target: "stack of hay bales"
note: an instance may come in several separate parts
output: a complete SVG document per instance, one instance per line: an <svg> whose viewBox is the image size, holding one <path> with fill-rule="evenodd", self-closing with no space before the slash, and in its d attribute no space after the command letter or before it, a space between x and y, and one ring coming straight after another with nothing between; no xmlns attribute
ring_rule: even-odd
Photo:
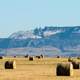
<svg viewBox="0 0 80 80"><path fill-rule="evenodd" d="M33 57L31 56L29 56L29 61L33 61Z"/></svg>
<svg viewBox="0 0 80 80"><path fill-rule="evenodd" d="M56 71L56 75L59 76L72 76L73 74L73 67L72 63L58 63L57 66Z"/></svg>
<svg viewBox="0 0 80 80"><path fill-rule="evenodd" d="M16 68L16 64L15 61L6 61L4 67L5 65L5 69L15 69Z"/></svg>

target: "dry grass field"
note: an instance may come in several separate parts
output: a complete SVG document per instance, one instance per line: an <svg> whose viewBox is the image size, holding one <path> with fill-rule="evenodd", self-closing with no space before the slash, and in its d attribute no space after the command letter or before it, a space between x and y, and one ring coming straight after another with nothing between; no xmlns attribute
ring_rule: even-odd
<svg viewBox="0 0 80 80"><path fill-rule="evenodd" d="M29 61L28 58L17 58L5 57L7 58L0 59L0 80L80 80L80 70L79 69L75 70L73 70L73 74L74 72L73 76L56 76L56 67L57 63L64 62L66 63L68 60L67 58L46 58L40 59L34 58L34 60L33 61ZM5 61L7 61L7 60L11 61L15 60L16 62L16 69L5 69L4 66Z"/></svg>

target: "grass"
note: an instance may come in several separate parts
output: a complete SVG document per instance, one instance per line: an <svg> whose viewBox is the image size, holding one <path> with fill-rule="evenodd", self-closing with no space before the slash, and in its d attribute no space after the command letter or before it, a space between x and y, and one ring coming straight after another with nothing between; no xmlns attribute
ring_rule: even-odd
<svg viewBox="0 0 80 80"><path fill-rule="evenodd" d="M34 61L29 61L28 58L17 58L7 57L3 59L0 59L0 80L80 80L80 73L79 75L80 71L79 69L77 70L72 71L74 72L74 75L69 77L63 76L64 77L60 76L62 77L56 76L56 67L57 63L62 62L66 62L69 60L66 58L46 58L38 60L39 59L34 58ZM16 62L17 68L12 70L5 70L4 67L4 62L8 60L12 60L11 61L15 60ZM76 57L75 60L77 60ZM80 61L79 59L78 61Z"/></svg>

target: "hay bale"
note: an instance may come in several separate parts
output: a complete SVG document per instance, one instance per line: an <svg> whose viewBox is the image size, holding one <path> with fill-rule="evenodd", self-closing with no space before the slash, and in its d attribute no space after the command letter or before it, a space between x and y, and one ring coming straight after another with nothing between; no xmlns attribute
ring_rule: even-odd
<svg viewBox="0 0 80 80"><path fill-rule="evenodd" d="M41 54L40 57L43 58L45 57Z"/></svg>
<svg viewBox="0 0 80 80"><path fill-rule="evenodd" d="M58 63L57 66L56 71L56 75L59 76L72 76L73 74L73 67L72 63Z"/></svg>
<svg viewBox="0 0 80 80"><path fill-rule="evenodd" d="M29 61L33 61L33 57L31 55L29 58Z"/></svg>
<svg viewBox="0 0 80 80"><path fill-rule="evenodd" d="M57 56L57 58L60 58L60 56Z"/></svg>
<svg viewBox="0 0 80 80"><path fill-rule="evenodd" d="M0 56L0 59L3 59L3 56Z"/></svg>
<svg viewBox="0 0 80 80"><path fill-rule="evenodd" d="M80 57L77 57L77 59L80 59Z"/></svg>
<svg viewBox="0 0 80 80"><path fill-rule="evenodd" d="M73 69L80 69L80 62L73 61L72 63L73 65Z"/></svg>
<svg viewBox="0 0 80 80"><path fill-rule="evenodd" d="M28 58L30 56L27 54L23 57Z"/></svg>
<svg viewBox="0 0 80 80"><path fill-rule="evenodd" d="M16 58L16 56L13 57Z"/></svg>
<svg viewBox="0 0 80 80"><path fill-rule="evenodd" d="M36 58L40 59L42 57L40 56L36 56Z"/></svg>
<svg viewBox="0 0 80 80"><path fill-rule="evenodd" d="M72 62L73 60L73 59L69 57L68 60L68 62Z"/></svg>
<svg viewBox="0 0 80 80"><path fill-rule="evenodd" d="M6 61L5 64L5 69L15 69L16 68L16 64L15 61Z"/></svg>

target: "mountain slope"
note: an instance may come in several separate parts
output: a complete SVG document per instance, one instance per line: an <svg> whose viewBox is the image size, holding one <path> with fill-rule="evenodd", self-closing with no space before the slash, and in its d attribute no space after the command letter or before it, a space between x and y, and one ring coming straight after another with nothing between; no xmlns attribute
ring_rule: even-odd
<svg viewBox="0 0 80 80"><path fill-rule="evenodd" d="M79 51L80 47L79 48L80 44L80 27L78 26L74 26L76 27L46 27L42 29L43 28L37 28L32 31L33 32L29 31L25 32L24 31L22 32L18 32L14 33L7 38L0 39L0 47L1 49L14 48L27 47L36 48L40 48L48 46L49 47L53 47L58 49L62 51L62 52L69 51L74 51L75 49L75 53L77 51Z"/></svg>

